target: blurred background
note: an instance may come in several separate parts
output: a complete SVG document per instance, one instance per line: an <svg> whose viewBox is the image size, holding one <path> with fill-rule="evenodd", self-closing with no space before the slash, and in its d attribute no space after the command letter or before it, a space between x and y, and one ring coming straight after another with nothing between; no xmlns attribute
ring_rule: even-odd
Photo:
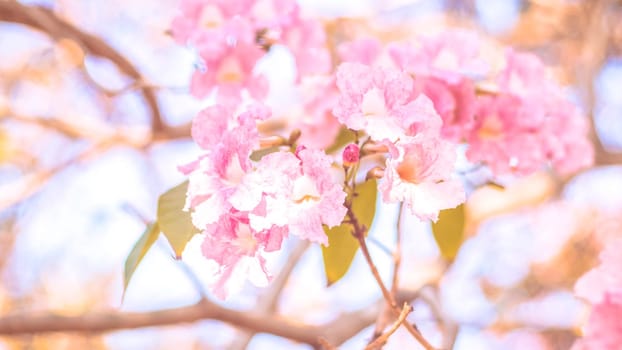
<svg viewBox="0 0 622 350"><path fill-rule="evenodd" d="M143 312L197 303L214 267L200 256L198 236L186 248L183 261L176 261L162 236L147 254L123 296L123 263L148 221L154 220L158 195L184 180L176 167L194 159L200 152L190 138L188 124L197 111L212 102L196 100L188 94L189 79L197 61L193 52L174 43L167 31L178 1L108 0L14 1L0 0L0 316L35 310L70 316L114 310ZM575 280L598 263L598 254L611 238L622 234L622 1L604 0L361 1L300 0L303 12L323 19L328 27L376 31L386 41L434 27L457 26L470 28L509 45L538 54L553 70L592 123L596 158L594 167L572 177L560 178L544 172L511 183L503 191L488 186L475 192L469 202L468 237L452 265L442 260L429 227L406 215L403 220L401 285L415 289L425 286L410 318L432 343L439 344L451 337L455 349L568 349L579 334L589 308L572 295ZM91 334L54 333L42 335L0 336L0 349L244 349L296 349L310 347L265 334L249 336L222 322L207 320L195 323ZM300 243L290 239L282 252L270 256L269 264L276 273L286 262L289 251L304 251L278 301L278 312L286 317L312 324L330 321L341 312L360 309L376 302L381 296L361 256L357 256L346 278L326 288L319 247L300 248ZM393 247L398 206L382 206L371 232L371 252L384 278L389 279L393 259L382 247ZM276 109L296 77L290 53L275 47L259 65L271 81L270 102ZM223 304L241 310L255 308L266 292L249 286ZM387 349L417 349L417 343L401 329L390 340ZM361 349L373 331L373 324L342 345L343 349Z"/></svg>

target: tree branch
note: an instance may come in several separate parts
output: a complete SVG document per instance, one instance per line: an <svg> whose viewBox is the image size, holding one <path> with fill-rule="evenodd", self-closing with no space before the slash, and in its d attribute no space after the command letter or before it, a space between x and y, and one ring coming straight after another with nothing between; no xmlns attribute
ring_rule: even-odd
<svg viewBox="0 0 622 350"><path fill-rule="evenodd" d="M361 225L352 210L351 202L346 202L347 213L346 214L353 227L352 235L358 240L361 251L371 271L373 276L381 290L383 296L390 308L391 312L398 318L401 312L401 311L394 297L385 285L373 261L366 243L365 235L367 228ZM419 331L417 328L408 322L405 321L401 323L426 350L435 350L434 346L431 345Z"/></svg>
<svg viewBox="0 0 622 350"><path fill-rule="evenodd" d="M408 303L404 303L402 310L396 321L394 323L386 333L382 334L371 342L364 350L370 350L379 349L387 342L389 337L394 333L405 320L409 313L412 312L412 307Z"/></svg>
<svg viewBox="0 0 622 350"><path fill-rule="evenodd" d="M398 289L399 279L399 273L401 262L401 226L403 211L403 202L399 204L399 206L396 227L396 245L392 254L394 263L391 287L391 293L393 297L395 297ZM387 302L381 314L379 314L373 336L370 341L370 345L373 343L377 343L378 338L382 335L384 330L391 320L392 314L391 307Z"/></svg>
<svg viewBox="0 0 622 350"><path fill-rule="evenodd" d="M100 38L83 31L67 21L57 16L51 9L41 6L30 6L21 4L16 1L0 0L0 21L19 23L44 32L54 40L69 39L77 43L89 54L108 59L117 66L119 70L136 81L144 81L143 77L130 61ZM141 84L141 91L150 111L152 119L152 129L155 135L165 130L166 126L163 122L156 96L152 87Z"/></svg>
<svg viewBox="0 0 622 350"><path fill-rule="evenodd" d="M381 299L356 311L342 313L333 320L320 326L308 325L274 316L265 316L253 311L241 311L229 309L214 303L208 300L204 300L194 305L164 310L140 313L111 311L92 313L79 316L62 316L47 312L21 313L0 318L0 335L18 335L40 333L63 332L93 333L127 329L169 325L183 323L190 323L207 319L217 320L258 333L267 333L308 344L316 348L321 348L320 336L329 343L339 345L373 323L385 300ZM408 302L418 297L418 291L406 290L398 292L398 302Z"/></svg>

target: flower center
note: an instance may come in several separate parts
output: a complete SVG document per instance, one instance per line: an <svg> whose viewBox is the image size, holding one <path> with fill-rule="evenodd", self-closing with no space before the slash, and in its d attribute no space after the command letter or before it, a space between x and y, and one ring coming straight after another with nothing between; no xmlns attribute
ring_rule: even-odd
<svg viewBox="0 0 622 350"><path fill-rule="evenodd" d="M241 166L238 156L234 155L231 160L227 166L224 177L226 182L230 185L233 186L239 185L241 183L245 173Z"/></svg>
<svg viewBox="0 0 622 350"><path fill-rule="evenodd" d="M298 204L303 203L312 202L316 202L320 200L320 194L314 181L307 175L303 175L295 180L294 185L292 197L293 201Z"/></svg>
<svg viewBox="0 0 622 350"><path fill-rule="evenodd" d="M493 115L486 118L477 133L480 139L487 140L493 140L497 139L501 137L503 133L503 125L501 121L497 115Z"/></svg>
<svg viewBox="0 0 622 350"><path fill-rule="evenodd" d="M258 243L256 239L253 235L250 228L248 224L240 224L238 227L236 239L233 241L233 245L237 246L240 252L246 255L252 255L256 250Z"/></svg>
<svg viewBox="0 0 622 350"><path fill-rule="evenodd" d="M424 182L430 175L431 167L434 162L434 158L426 157L425 150L418 147L415 148L407 150L402 161L396 167L396 171L402 180L412 183L417 184Z"/></svg>
<svg viewBox="0 0 622 350"><path fill-rule="evenodd" d="M365 117L383 117L387 115L385 100L383 93L380 89L374 87L365 93L361 105L361 110Z"/></svg>
<svg viewBox="0 0 622 350"><path fill-rule="evenodd" d="M241 66L239 62L235 57L229 57L222 61L217 73L216 80L220 83L227 83L242 82L244 74Z"/></svg>
<svg viewBox="0 0 622 350"><path fill-rule="evenodd" d="M217 6L209 5L204 7L201 13L199 20L200 27L207 29L214 29L220 27L224 21L223 14Z"/></svg>

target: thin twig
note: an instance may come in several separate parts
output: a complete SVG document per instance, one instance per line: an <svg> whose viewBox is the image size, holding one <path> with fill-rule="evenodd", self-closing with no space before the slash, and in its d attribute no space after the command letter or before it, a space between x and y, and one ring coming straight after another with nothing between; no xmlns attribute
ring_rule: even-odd
<svg viewBox="0 0 622 350"><path fill-rule="evenodd" d="M377 338L371 343L366 346L365 350L371 350L382 347L388 340L390 336L394 333L405 320L408 315L413 309L408 303L404 303L402 310L400 314L397 319L389 329L389 330Z"/></svg>
<svg viewBox="0 0 622 350"><path fill-rule="evenodd" d="M399 316L400 312L398 308L395 300L389 291L384 284L376 267L375 266L367 248L364 237L357 237L359 241L360 245L366 261L371 270L374 277L382 292L383 296L387 302L391 305L391 309L396 316ZM409 332L423 345L426 350L436 350L422 335L414 326L407 322L402 323Z"/></svg>
<svg viewBox="0 0 622 350"><path fill-rule="evenodd" d="M392 254L394 261L391 289L391 293L394 299L397 292L399 271L401 262L401 225L403 210L403 203L399 204L398 214L396 226L396 246ZM384 309L380 314L376 322L375 329L372 337L370 340L370 344L374 342L382 335L384 330L391 320L393 313L391 310L391 306L387 303Z"/></svg>
<svg viewBox="0 0 622 350"><path fill-rule="evenodd" d="M394 252L381 242L374 237L368 236L367 239L368 241L378 248L383 252L389 256L393 257L394 256Z"/></svg>
<svg viewBox="0 0 622 350"><path fill-rule="evenodd" d="M394 260L393 272L391 288L391 295L395 298L398 289L399 279L399 271L401 264L401 248L402 226L401 222L403 215L403 201L399 205L396 229L396 245L393 256Z"/></svg>
<svg viewBox="0 0 622 350"><path fill-rule="evenodd" d="M352 234L359 242L361 250L370 269L372 274L381 290L383 297L391 307L392 311L396 317L401 313L395 299L385 285L372 259L367 246L365 238L365 232L368 229L360 225L355 215L351 209L351 203L346 203L347 211L347 216L352 224L354 230ZM402 322L404 326L426 350L436 350L411 323L407 322Z"/></svg>

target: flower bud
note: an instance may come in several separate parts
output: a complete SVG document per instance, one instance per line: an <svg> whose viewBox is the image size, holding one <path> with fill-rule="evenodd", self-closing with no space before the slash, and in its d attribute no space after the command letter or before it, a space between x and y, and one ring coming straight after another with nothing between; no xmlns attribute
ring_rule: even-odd
<svg viewBox="0 0 622 350"><path fill-rule="evenodd" d="M286 141L283 137L279 136L266 136L268 137L264 137L259 140L260 146L260 148L265 148L284 145Z"/></svg>
<svg viewBox="0 0 622 350"><path fill-rule="evenodd" d="M385 169L381 167L377 166L371 169L370 169L366 175L366 180L373 179L371 178L378 179L383 178Z"/></svg>
<svg viewBox="0 0 622 350"><path fill-rule="evenodd" d="M288 141L287 141L289 145L294 145L301 135L301 130L299 129L294 129L290 134Z"/></svg>
<svg viewBox="0 0 622 350"><path fill-rule="evenodd" d="M385 144L372 142L364 145L362 151L363 155L378 154L385 153L389 152L389 149Z"/></svg>
<svg viewBox="0 0 622 350"><path fill-rule="evenodd" d="M342 156L343 164L346 166L351 166L357 163L358 163L360 150L358 145L354 144L349 144L344 150Z"/></svg>

